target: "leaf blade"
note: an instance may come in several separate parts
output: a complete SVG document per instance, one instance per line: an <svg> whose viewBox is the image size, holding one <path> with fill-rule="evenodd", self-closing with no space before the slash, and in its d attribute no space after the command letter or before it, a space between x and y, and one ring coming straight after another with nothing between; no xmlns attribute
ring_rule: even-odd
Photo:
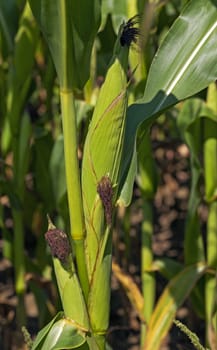
<svg viewBox="0 0 217 350"><path fill-rule="evenodd" d="M148 129L158 115L168 108L182 100L200 91L209 85L211 81L215 81L217 77L217 63L216 59L217 53L217 0L209 1L198 0L189 2L180 16L172 26L155 56L150 69L144 94L142 98L129 106L127 110L125 139L121 170L122 174L122 183L124 183L129 165L132 157L133 147L137 133L138 128L143 122L143 126Z"/></svg>
<svg viewBox="0 0 217 350"><path fill-rule="evenodd" d="M193 287L196 282L201 276L205 272L206 266L202 263L189 266L183 270L173 278L165 289L158 302L150 321L148 330L144 349L149 350L156 350L160 349L160 345L163 338L164 338L172 324L176 311L185 299Z"/></svg>

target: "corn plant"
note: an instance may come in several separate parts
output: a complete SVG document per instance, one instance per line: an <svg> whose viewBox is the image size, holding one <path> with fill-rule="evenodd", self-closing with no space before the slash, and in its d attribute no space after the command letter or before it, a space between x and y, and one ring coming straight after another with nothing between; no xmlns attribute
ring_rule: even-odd
<svg viewBox="0 0 217 350"><path fill-rule="evenodd" d="M193 292L192 299L196 311L202 315L206 321L206 325L207 339L211 347L214 348L214 340L216 332L216 315L215 311L216 285L216 223L217 213L215 205L216 177L216 161L217 157L216 152L216 121L215 106L216 88L214 83L209 86L207 93L207 101L203 101L198 99L191 99L185 103L179 117L179 124L186 142L191 150L192 181L188 215L186 223L185 242L185 261L187 265L206 259L209 269L207 272L204 283L200 283ZM205 193L205 200L208 207L208 213L206 233L206 240L207 243L206 248L203 243L198 212L198 208L203 199L200 187L202 175L204 173ZM201 155L203 155L204 165L204 170L201 162ZM194 242L194 249L193 253L190 247L193 242ZM203 299L205 293L205 304Z"/></svg>
<svg viewBox="0 0 217 350"><path fill-rule="evenodd" d="M141 344L144 349L159 349L162 340L172 324L177 309L183 302L199 279L210 267L213 273L216 268L216 256L209 243L207 263L201 254L173 277L154 308L154 292L155 288L153 256L151 249L152 217L150 202L154 195L156 183L147 181L154 175L152 164L147 157L150 152L149 130L152 123L166 109L206 88L217 76L217 2L213 0L193 0L188 3L165 37L149 69L146 85L141 98L130 104L128 99L131 81L127 76L129 61L136 76L140 68L136 56L129 58L130 47L139 39L138 21L142 23L141 18L136 16L138 9L135 0L130 12L131 19L122 24L117 20L120 27L104 82L100 90L85 140L82 163L80 168L77 152L78 142L78 115L75 103L75 97L79 89L87 97L92 76L89 81L91 55L95 39L100 26L101 13L105 14L106 1L102 3L98 0L82 0L78 2L69 0L29 0L26 4L24 16L32 16L29 5L50 50L58 78L63 134L65 172L70 226L67 232L54 225L48 216L48 230L45 236L51 251L56 278L63 309L40 331L33 344L31 349L103 349L107 348L106 335L109 323L110 286L112 251L112 227L116 205L130 205L133 185L136 174L137 152L139 152L140 185L147 199L144 205L144 211L148 218L143 227L143 246L144 278L143 293L144 303L143 312L144 330ZM27 98L28 84L28 73L32 63L38 36L38 30L34 29L35 40L31 36L31 30L27 32L30 39L31 59L26 69L25 79L19 104L9 105L9 119L12 132L11 140L15 159L14 184L18 189L18 195L23 205L23 179L25 171L20 165L26 163L26 159L19 159L20 155L28 157L24 151L30 134L28 123L25 128L19 126L23 100ZM17 293L24 294L24 265L22 251L22 215L14 211L14 224L19 233L15 233L14 243L21 248L17 250L16 275ZM210 206L210 243L215 236L212 227L215 220L216 197L215 192L216 184L206 175L207 187L206 196ZM207 274L206 291L209 296L206 307L207 318L212 330L215 313L213 292L215 280ZM215 141L209 137L210 124L206 130L205 154L209 148L215 149ZM54 153L50 167L55 168L57 160ZM143 69L139 79L144 79L146 73ZM207 156L206 161L207 174L210 164ZM36 26L31 17L30 25ZM58 148L59 139L53 151ZM4 143L6 149L8 144L6 139ZM195 229L191 228L191 238ZM26 130L25 137L20 134ZM57 183L53 174L53 183ZM17 138L17 129L20 133ZM24 27L28 21L23 22Z"/></svg>
<svg viewBox="0 0 217 350"><path fill-rule="evenodd" d="M23 13L20 19L19 29L15 38L16 45L13 62L10 66L9 75L9 92L7 97L6 116L4 120L1 145L3 156L8 152L10 144L14 155L13 180L9 185L9 197L15 197L16 204L12 206L12 215L14 223L14 245L17 247L14 249L15 283L15 289L19 299L19 305L17 310L18 318L22 324L25 320L25 315L23 302L23 295L25 288L24 273L25 275L25 267L23 251L24 247L24 230L22 209L24 198L24 178L28 165L30 152L28 146L31 133L31 128L30 121L26 113L21 119L24 104L27 97L31 81L31 74L34 63L34 58L37 42L37 38L39 33L34 20L29 6L25 6ZM3 22L2 25L8 41L7 46L12 45L8 31L7 24ZM24 48L29 48L29 57L24 61L22 57ZM19 99L16 98L19 94Z"/></svg>

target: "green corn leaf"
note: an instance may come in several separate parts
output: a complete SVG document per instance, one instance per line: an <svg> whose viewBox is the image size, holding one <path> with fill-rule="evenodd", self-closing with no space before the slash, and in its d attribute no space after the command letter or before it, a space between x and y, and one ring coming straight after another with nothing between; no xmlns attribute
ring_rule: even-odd
<svg viewBox="0 0 217 350"><path fill-rule="evenodd" d="M183 137L191 152L191 170L192 174L191 179L191 190L189 202L188 216L187 216L185 240L185 258L187 263L193 263L204 259L203 245L200 225L200 221L198 215L198 207L202 199L202 196L200 192L200 184L202 173L202 167L200 159L203 150L204 134L205 129L207 134L206 126L212 124L210 138L206 134L205 143L211 140L211 143L216 132L216 115L202 100L196 99L191 99L184 103L178 118L178 125ZM208 188L212 188L211 197L214 196L215 184L213 187L213 180L215 183L215 174L211 179L212 184ZM191 246L197 242L197 248L192 252ZM211 167L213 167L215 163L215 156L210 163ZM206 176L211 177L210 173ZM209 156L211 156L210 152Z"/></svg>
<svg viewBox="0 0 217 350"><path fill-rule="evenodd" d="M155 271L159 271L160 274L169 280L173 278L176 275L183 269L183 265L180 263L170 258L163 257L165 258L159 258L153 262L153 270Z"/></svg>
<svg viewBox="0 0 217 350"><path fill-rule="evenodd" d="M204 165L205 187L205 194L209 210L207 222L207 263L215 272L217 268L217 254L216 250L217 242L217 101L216 103L217 93L215 82L209 86L207 97L207 106L211 109L216 119L204 118ZM216 300L216 292L217 280L215 275L208 275L207 273L205 289L206 301L206 320L208 324L208 329L207 331L209 343L211 348L215 348L215 337L217 325Z"/></svg>
<svg viewBox="0 0 217 350"><path fill-rule="evenodd" d="M202 100L196 99L191 99L184 103L178 118L178 124L184 138L191 152L191 188L185 232L185 239L184 243L185 259L186 263L188 264L202 260L204 260L204 251L200 220L198 213L198 208L201 201L203 200L200 191L200 185L202 173L201 155L204 147L205 153L205 165L205 181L209 189L206 193L206 199L211 201L214 196L214 192L216 187L215 182L215 161L216 159L215 146L213 150L213 140L215 145L217 122L216 124L216 115ZM191 298L195 311L204 317L204 281L200 281L194 289ZM207 256L213 256L209 262L210 265L211 260L216 261L216 248L215 239L216 235L213 231L213 222L211 225L212 229L207 231L207 246L208 252ZM215 221L216 212L214 212L213 217ZM194 250L192 250L192 245L194 245ZM208 146L209 150L205 148ZM210 207L210 214L211 212L211 205Z"/></svg>
<svg viewBox="0 0 217 350"><path fill-rule="evenodd" d="M153 265L153 269L159 271L159 273L163 275L166 279L170 280L178 274L183 268L182 264L179 263L169 258L162 258L154 261ZM198 317L204 318L204 281L202 277L195 287L191 294L190 298L193 305L195 312L200 316Z"/></svg>
<svg viewBox="0 0 217 350"><path fill-rule="evenodd" d="M9 1L5 0L2 0L0 6L0 29L3 35L1 46L1 51L2 49L3 56L6 56L5 51L13 52L13 43L14 37L17 31L19 17L19 13L17 4L16 0Z"/></svg>
<svg viewBox="0 0 217 350"><path fill-rule="evenodd" d="M42 347L41 350L53 350L72 349L76 349L83 345L86 341L85 337L85 333L78 329L73 322L69 319L67 319L63 318L52 325L51 329L50 329L48 334Z"/></svg>
<svg viewBox="0 0 217 350"><path fill-rule="evenodd" d="M131 158L137 130L140 124L145 122L147 128L159 114L167 108L207 87L209 83L216 80L217 76L217 0L193 0L188 2L182 13L173 25L164 39L151 65L143 98L130 106L127 111L126 128L124 147L121 170L124 183Z"/></svg>
<svg viewBox="0 0 217 350"><path fill-rule="evenodd" d="M56 321L57 321L63 318L64 314L62 311L60 312L58 312L55 316L44 328L40 330L35 339L31 350L41 350L43 343L44 340L52 327Z"/></svg>
<svg viewBox="0 0 217 350"><path fill-rule="evenodd" d="M211 202L217 199L217 194L217 142L217 138L216 134L217 122L214 122L210 120L206 120L205 124L206 132L205 138L206 138L204 147L205 157L206 158L205 163L205 168L206 194L206 198L207 202Z"/></svg>
<svg viewBox="0 0 217 350"><path fill-rule="evenodd" d="M203 105L202 101L198 99L193 99L185 102L179 115L178 121L178 125L183 137L191 152L191 186L187 217L186 219L185 238L185 260L188 265L205 259L204 257L203 244L200 224L200 220L198 214L198 207L201 201L200 184L202 172L202 166L200 163L200 156L202 149L202 128L201 121L199 117L202 113ZM192 252L192 243L194 245L194 249Z"/></svg>
<svg viewBox="0 0 217 350"><path fill-rule="evenodd" d="M153 61L149 74L144 96L141 100L148 101L152 101L161 90L164 94L154 109L161 110L177 99L180 100L192 95L205 88L211 82L216 78L217 64L212 55L217 49L216 45L217 27L217 15L216 11L217 5L217 1L209 0L205 2L202 0L192 0L187 5L181 14L170 29ZM198 27L199 18L201 21ZM159 65L161 63L163 68Z"/></svg>
<svg viewBox="0 0 217 350"><path fill-rule="evenodd" d="M74 349L88 349L88 346L80 347L86 343L86 336L85 331L77 326L74 321L63 317L63 312L59 312L50 323L41 330L38 334L32 346L32 350L47 350L47 349L51 350Z"/></svg>
<svg viewBox="0 0 217 350"><path fill-rule="evenodd" d="M145 344L144 349L149 350L156 350L160 349L161 342L166 335L173 322L177 310L184 301L191 290L194 286L197 281L202 275L206 271L206 266L203 264L198 264L196 265L192 265L186 268L173 278L168 285L161 296L152 315L149 325Z"/></svg>
<svg viewBox="0 0 217 350"><path fill-rule="evenodd" d="M63 161L64 157L64 148L63 137L61 134L56 140L52 149L52 152L50 158L49 167L52 184L54 195L55 200L57 207L58 207L64 195L66 195L66 186L65 169L65 165Z"/></svg>
<svg viewBox="0 0 217 350"><path fill-rule="evenodd" d="M30 85L32 77L32 73L34 62L34 56L38 41L38 37L39 33L35 22L30 9L28 3L27 3L23 11L20 21L19 29L16 35L15 40L14 57L9 74L9 81L7 103L8 113L8 117L10 124L10 126L13 136L17 136L18 133L21 115L22 112L29 92ZM28 55L25 53L28 52Z"/></svg>
<svg viewBox="0 0 217 350"><path fill-rule="evenodd" d="M82 88L88 79L90 67L90 58L93 44L100 22L100 0L83 0L79 1L55 0L29 0L33 13L37 20L48 43L57 72L61 87L66 89L71 87Z"/></svg>
<svg viewBox="0 0 217 350"><path fill-rule="evenodd" d="M217 91L215 83L209 85L207 97L207 106L211 109L210 113L203 116L208 116L204 122L204 160L205 192L206 200L209 202L214 200L217 196L217 130ZM211 118L211 110L214 113Z"/></svg>

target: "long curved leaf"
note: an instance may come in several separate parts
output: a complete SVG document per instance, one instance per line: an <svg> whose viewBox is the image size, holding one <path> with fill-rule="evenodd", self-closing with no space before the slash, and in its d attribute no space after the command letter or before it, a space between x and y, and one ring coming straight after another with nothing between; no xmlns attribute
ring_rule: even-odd
<svg viewBox="0 0 217 350"><path fill-rule="evenodd" d="M188 97L197 93L209 85L209 83L216 80L217 76L217 0L193 0L188 3L183 12L173 25L166 36L153 61L150 69L146 86L143 98L130 106L127 111L127 119L124 152L122 160L122 181L124 182L132 155L137 129L144 121L147 128L159 114L167 108Z"/></svg>
<svg viewBox="0 0 217 350"><path fill-rule="evenodd" d="M160 298L152 316L149 325L144 350L156 350L160 349L161 342L166 335L168 331L171 326L177 310L178 308L183 302L197 281L205 271L206 266L202 263L189 266L183 270L172 279L164 291Z"/></svg>

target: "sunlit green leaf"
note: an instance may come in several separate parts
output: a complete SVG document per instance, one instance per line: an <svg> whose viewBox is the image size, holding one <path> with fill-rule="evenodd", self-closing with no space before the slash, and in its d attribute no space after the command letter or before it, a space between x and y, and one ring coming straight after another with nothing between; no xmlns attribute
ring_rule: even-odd
<svg viewBox="0 0 217 350"><path fill-rule="evenodd" d="M64 318L54 323L50 329L48 334L47 335L44 343L41 349L42 350L54 350L71 349L75 349L79 347L85 343L86 342L84 332L82 335L82 331L77 329L75 325L71 320Z"/></svg>
<svg viewBox="0 0 217 350"><path fill-rule="evenodd" d="M33 346L31 350L41 350L42 348L43 341L46 337L48 333L52 327L55 322L63 318L63 312L59 312L43 329L41 329L37 335L36 339L34 341Z"/></svg>
<svg viewBox="0 0 217 350"><path fill-rule="evenodd" d="M177 275L172 279L164 291L160 298L152 315L149 325L144 349L149 350L156 350L160 349L161 342L166 335L168 331L171 326L177 310L179 306L183 303L189 293L194 286L197 281L205 271L205 265L201 264L196 265L192 265L184 269Z"/></svg>
<svg viewBox="0 0 217 350"><path fill-rule="evenodd" d="M143 98L130 106L127 111L127 120L124 151L121 171L125 179L126 174L132 154L137 130L139 125L144 122L147 128L159 114L167 108L207 87L209 83L216 80L217 76L217 62L216 58L217 54L217 0L201 0L195 1L193 0L188 3L183 12L173 25L164 39L152 63L149 74Z"/></svg>

